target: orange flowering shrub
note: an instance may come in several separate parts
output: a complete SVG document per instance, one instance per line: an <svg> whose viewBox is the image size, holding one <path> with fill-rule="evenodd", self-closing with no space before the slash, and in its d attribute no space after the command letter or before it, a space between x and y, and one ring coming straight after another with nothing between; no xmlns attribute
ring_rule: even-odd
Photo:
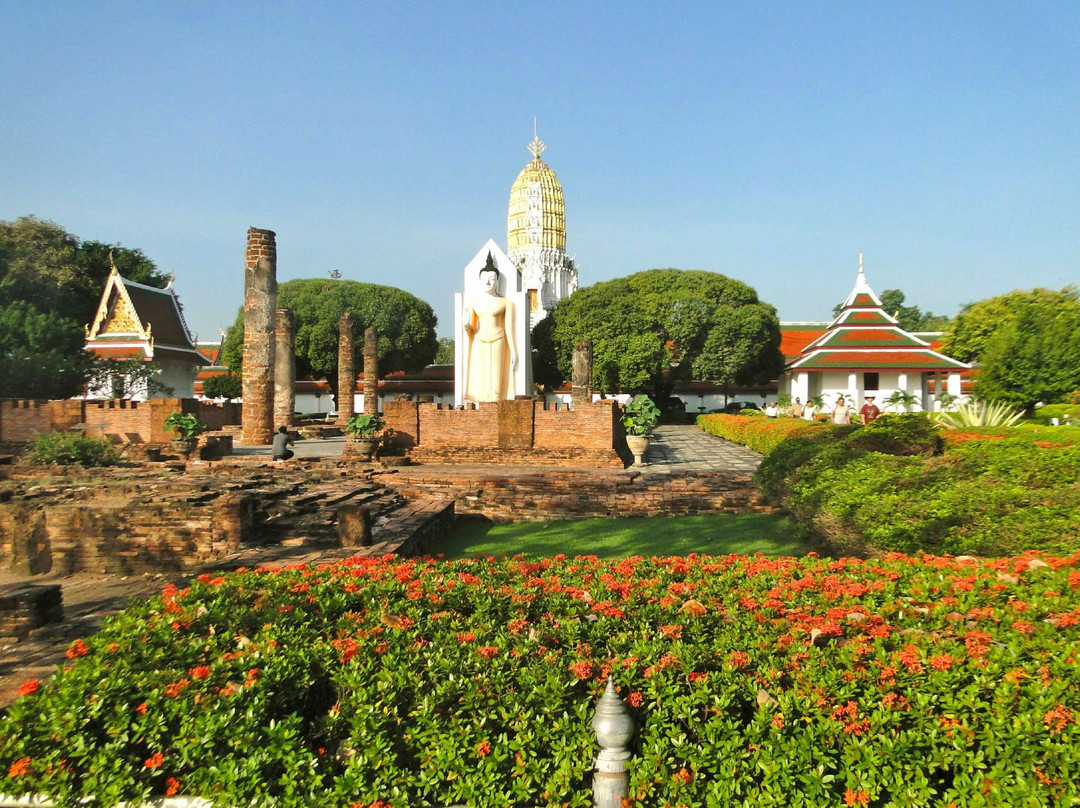
<svg viewBox="0 0 1080 808"><path fill-rule="evenodd" d="M133 607L109 621L50 682L27 687L0 719L0 794L44 793L71 804L86 796L105 806L171 795L203 796L221 804L401 808L426 805L589 806L588 774L596 749L588 719L609 675L627 701L637 727L630 760L631 806L822 806L1067 805L1080 798L1076 766L1080 728L1080 553L1067 558L1028 555L990 560L892 554L876 560L752 557L488 559L448 563L429 559L355 559L343 564L237 573L199 581Z"/></svg>
<svg viewBox="0 0 1080 808"><path fill-rule="evenodd" d="M816 432L822 427L821 423L788 417L766 418L759 416L714 414L697 416L697 425L709 434L744 445L762 454L767 455L784 441L792 437Z"/></svg>

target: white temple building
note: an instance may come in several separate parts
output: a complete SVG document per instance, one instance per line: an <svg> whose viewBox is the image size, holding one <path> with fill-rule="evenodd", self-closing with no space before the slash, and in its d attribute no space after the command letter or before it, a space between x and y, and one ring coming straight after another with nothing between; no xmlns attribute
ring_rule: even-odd
<svg viewBox="0 0 1080 808"><path fill-rule="evenodd" d="M804 402L821 395L826 407L833 407L839 395L855 402L855 408L861 408L867 396L873 396L880 407L893 392L906 393L914 397L916 410L932 411L942 392L958 398L961 394L961 374L971 367L935 350L929 342L902 329L895 318L884 311L881 301L868 284L864 273L860 254L859 271L854 288L845 301L841 312L821 335L803 347L799 356L788 364L780 379L779 389Z"/></svg>

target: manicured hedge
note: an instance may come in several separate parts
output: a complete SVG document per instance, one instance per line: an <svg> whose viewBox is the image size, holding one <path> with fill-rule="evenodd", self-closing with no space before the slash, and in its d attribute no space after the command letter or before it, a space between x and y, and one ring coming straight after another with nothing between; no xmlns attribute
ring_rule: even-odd
<svg viewBox="0 0 1080 808"><path fill-rule="evenodd" d="M587 774L595 751L588 718L609 673L632 705L636 724L630 806L1021 806L1074 804L1080 792L1080 559L1079 553L1068 560L1025 557L993 560L893 556L871 561L745 557L439 561L383 559L274 572L250 571L201 580L125 611L91 639L71 644L71 663L48 684L30 682L0 721L0 793L44 792L73 805L83 795L102 805L172 793L203 796L223 806L417 806L458 802L476 806L589 805Z"/></svg>
<svg viewBox="0 0 1080 808"><path fill-rule="evenodd" d="M790 437L807 434L823 426L822 424L788 417L779 418L767 418L760 414L752 416L744 415L711 414L698 416L697 425L709 434L745 445L754 450L766 455Z"/></svg>
<svg viewBox="0 0 1080 808"><path fill-rule="evenodd" d="M935 433L927 418L913 416L886 416L863 428L827 428L789 438L774 447L757 471L757 480L767 498L790 509L817 533L840 548L857 549L869 547L899 551L989 555L1007 555L1032 549L1065 554L1080 548L1080 430L1064 427L982 428L940 433L945 445L932 446L917 436L922 431L930 441Z"/></svg>

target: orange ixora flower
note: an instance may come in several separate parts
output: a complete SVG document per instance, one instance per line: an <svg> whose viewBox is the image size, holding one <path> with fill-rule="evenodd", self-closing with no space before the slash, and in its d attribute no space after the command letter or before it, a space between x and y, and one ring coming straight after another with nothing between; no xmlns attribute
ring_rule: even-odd
<svg viewBox="0 0 1080 808"><path fill-rule="evenodd" d="M31 761L31 757L25 757L14 762L10 767L8 773L8 777L15 777L27 774L29 771Z"/></svg>
<svg viewBox="0 0 1080 808"><path fill-rule="evenodd" d="M1044 723L1052 734L1062 733L1068 724L1075 723L1075 718L1069 708L1059 704L1048 710L1044 716Z"/></svg>
<svg viewBox="0 0 1080 808"><path fill-rule="evenodd" d="M160 767L164 761L164 754L160 752L156 752L149 758L144 761L144 768L153 769Z"/></svg>
<svg viewBox="0 0 1080 808"><path fill-rule="evenodd" d="M869 803L869 795L867 792L860 790L846 789L845 792L844 802L845 806L867 806Z"/></svg>
<svg viewBox="0 0 1080 808"><path fill-rule="evenodd" d="M39 688L39 679L30 679L22 684L17 691L19 696L26 696L35 693Z"/></svg>
<svg viewBox="0 0 1080 808"><path fill-rule="evenodd" d="M180 784L173 776L166 779L166 787L165 796L172 796L178 793L180 788Z"/></svg>
<svg viewBox="0 0 1080 808"><path fill-rule="evenodd" d="M81 639L76 639L71 645L66 652L66 657L69 659L74 659L83 656L88 653L89 649L85 642Z"/></svg>
<svg viewBox="0 0 1080 808"><path fill-rule="evenodd" d="M479 757L485 757L491 754L492 748L488 740L485 739L478 744L476 748L476 752Z"/></svg>

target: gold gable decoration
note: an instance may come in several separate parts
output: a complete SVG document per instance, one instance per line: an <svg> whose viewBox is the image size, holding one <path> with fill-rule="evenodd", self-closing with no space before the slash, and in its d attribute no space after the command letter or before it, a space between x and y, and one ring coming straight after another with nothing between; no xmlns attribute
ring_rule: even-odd
<svg viewBox="0 0 1080 808"><path fill-rule="evenodd" d="M93 340L96 336L113 334L136 335L145 340L150 340L149 323L145 329L140 322L137 311L128 294L122 279L113 264L110 275L93 323L88 330L88 338Z"/></svg>

